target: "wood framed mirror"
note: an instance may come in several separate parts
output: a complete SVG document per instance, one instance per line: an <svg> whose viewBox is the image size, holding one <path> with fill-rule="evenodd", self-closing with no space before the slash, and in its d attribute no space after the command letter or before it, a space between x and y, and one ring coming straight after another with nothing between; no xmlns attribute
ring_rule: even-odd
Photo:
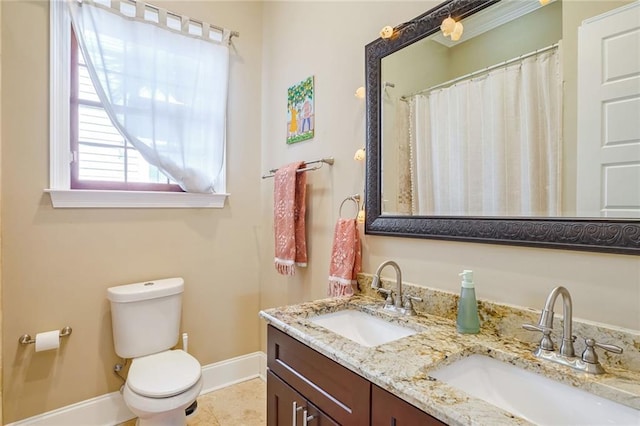
<svg viewBox="0 0 640 426"><path fill-rule="evenodd" d="M578 76L578 69L587 69L583 52L579 52L578 27L621 13L639 14L640 8L628 1L552 1L544 5L538 0L449 0L409 21L396 26L391 38L374 40L365 47L366 95L366 213L365 230L366 234L479 242L640 255L640 120L629 119L640 110L640 102L600 102L610 108L609 121L602 124L602 132L603 144L624 148L623 161L611 167L600 164L588 168L577 160L585 157L583 145L596 132L587 125L577 105L581 87L593 80ZM418 94L432 95L472 80L483 80L496 69L505 69L518 59L519 63L553 49L560 51L560 103L554 115L560 117L557 134L535 134L524 138L547 144L556 136L557 148L541 160L521 159L517 170L527 169L558 177L541 183L542 192L528 197L551 199L551 205L530 205L519 197L535 185L504 189L501 203L489 197L482 188L468 190L457 208L450 201L456 198L451 187L462 181L487 180L487 171L481 171L478 158L492 151L485 148L471 152L466 163L457 160L463 155L452 155L453 137L440 138L440 143L457 163L448 176L436 179L431 171L440 167L437 156L430 151L426 164L416 165L415 151L427 151L414 134L425 125L417 125L416 112L403 104ZM638 44L637 36L618 38L601 57L610 61L607 69L612 71L623 62L622 78L634 92L617 99L640 99L640 53L626 50ZM482 122L487 115L482 108L468 107L465 118L441 119L439 103L431 105L428 134L446 122ZM433 202L423 200L415 188L424 181L416 170L429 170L430 191L438 193L448 206L433 208ZM441 23L449 17L464 24L464 34L455 44L442 35ZM454 50L472 52L481 59L479 63L451 59ZM468 200L477 195L496 207L488 209L474 205ZM532 31L525 28L537 28L547 37L532 45ZM467 130L474 150L481 146L477 131ZM522 51L510 51L511 47L519 43L516 39L527 39ZM509 7L521 7L527 3L530 11L513 12ZM489 46L479 47L479 39L493 40ZM561 28L541 28L553 22L560 22ZM617 62L612 52L625 55L626 60ZM553 109L545 105L531 108L547 112ZM523 18L532 20L534 16L545 21L524 23ZM447 135L459 130L457 126L445 129ZM407 116L407 124L403 132L399 123ZM518 144L509 136L505 146ZM444 57L450 58L444 68L439 62ZM486 87L476 93L491 93ZM417 77L402 72L418 72ZM517 108L515 116L525 115ZM533 180L539 183L541 178L534 175ZM554 158L562 159L556 166ZM593 4L586 11L585 4Z"/></svg>

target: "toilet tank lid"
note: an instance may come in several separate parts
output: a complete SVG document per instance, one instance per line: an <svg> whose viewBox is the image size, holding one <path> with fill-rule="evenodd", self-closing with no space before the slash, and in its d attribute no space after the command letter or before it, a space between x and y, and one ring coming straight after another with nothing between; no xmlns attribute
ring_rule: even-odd
<svg viewBox="0 0 640 426"><path fill-rule="evenodd" d="M122 303L133 302L141 300L158 298L172 295L182 293L184 289L184 280L179 277L175 278L171 278L149 281L107 288L108 299L112 302L118 302Z"/></svg>

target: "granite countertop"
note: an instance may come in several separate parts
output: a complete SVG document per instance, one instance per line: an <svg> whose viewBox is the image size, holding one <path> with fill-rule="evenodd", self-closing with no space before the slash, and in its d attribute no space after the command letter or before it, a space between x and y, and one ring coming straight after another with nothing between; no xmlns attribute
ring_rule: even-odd
<svg viewBox="0 0 640 426"><path fill-rule="evenodd" d="M530 424L529 422L482 400L470 396L446 384L430 377L430 372L471 354L483 354L555 380L586 390L592 393L640 410L640 372L605 364L607 373L600 375L588 375L558 364L538 359L531 354L535 344L501 337L495 326L483 326L478 335L464 335L457 333L454 319L424 313L411 317L401 317L383 310L383 300L361 295L347 298L331 298L261 311L260 316L270 324L294 338L440 420L451 425L506 424ZM374 347L366 347L334 333L323 327L308 321L310 317L344 309L356 309L417 330L417 334Z"/></svg>

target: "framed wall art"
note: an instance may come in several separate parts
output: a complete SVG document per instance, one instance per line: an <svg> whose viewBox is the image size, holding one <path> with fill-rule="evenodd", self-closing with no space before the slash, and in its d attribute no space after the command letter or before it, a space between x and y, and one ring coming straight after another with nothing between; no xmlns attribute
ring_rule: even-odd
<svg viewBox="0 0 640 426"><path fill-rule="evenodd" d="M314 77L312 76L292 86L288 90L287 113L287 144L291 144L311 139L314 137L315 116L314 111Z"/></svg>

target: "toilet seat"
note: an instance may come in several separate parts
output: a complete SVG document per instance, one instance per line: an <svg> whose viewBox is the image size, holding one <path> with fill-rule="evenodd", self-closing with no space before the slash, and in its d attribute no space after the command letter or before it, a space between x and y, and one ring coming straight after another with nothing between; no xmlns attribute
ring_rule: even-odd
<svg viewBox="0 0 640 426"><path fill-rule="evenodd" d="M148 398L168 398L179 394L194 386L199 380L201 376L201 365L193 356L181 350L171 350L133 359L127 378L127 385L133 392Z"/></svg>
<svg viewBox="0 0 640 426"><path fill-rule="evenodd" d="M126 383L123 390L123 397L124 401L131 412L141 419L148 419L157 416L164 416L169 412L177 410L175 414L184 417L186 408L192 404L198 397L203 386L203 378L201 377L193 387L175 396L166 398L153 398L140 395L135 393ZM181 424L179 421L171 425Z"/></svg>

